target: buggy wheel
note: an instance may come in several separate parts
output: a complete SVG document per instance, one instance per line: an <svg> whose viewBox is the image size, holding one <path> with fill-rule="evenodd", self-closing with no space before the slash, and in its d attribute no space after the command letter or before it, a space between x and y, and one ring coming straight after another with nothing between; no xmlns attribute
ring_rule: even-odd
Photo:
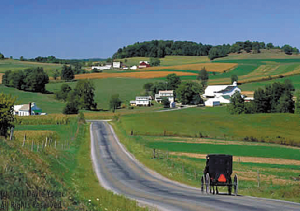
<svg viewBox="0 0 300 211"><path fill-rule="evenodd" d="M232 181L230 177L229 180L228 191L228 195L231 195L232 189Z"/></svg>
<svg viewBox="0 0 300 211"><path fill-rule="evenodd" d="M205 179L206 188L206 192L207 194L210 193L210 177L208 172L206 175L206 179L205 177L206 181Z"/></svg>
<svg viewBox="0 0 300 211"><path fill-rule="evenodd" d="M235 173L234 180L234 195L237 196L238 194L238 178L236 174Z"/></svg>
<svg viewBox="0 0 300 211"><path fill-rule="evenodd" d="M201 192L205 191L204 190L205 177L204 174L201 178Z"/></svg>

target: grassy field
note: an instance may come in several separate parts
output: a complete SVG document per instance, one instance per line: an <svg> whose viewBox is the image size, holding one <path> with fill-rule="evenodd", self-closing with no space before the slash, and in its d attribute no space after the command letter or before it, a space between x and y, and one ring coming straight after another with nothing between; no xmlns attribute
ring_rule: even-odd
<svg viewBox="0 0 300 211"><path fill-rule="evenodd" d="M196 76L198 74L189 72L171 71L144 71L142 72L133 72L113 73L95 73L83 74L75 75L75 80L86 79L96 79L115 78L133 78L144 79L159 78L164 77L170 74L174 73L178 75L179 76L188 76L192 75Z"/></svg>
<svg viewBox="0 0 300 211"><path fill-rule="evenodd" d="M68 125L24 125L15 127L15 133L27 132L27 140L22 147L23 137L19 138L17 137L12 141L0 141L0 162L1 166L0 171L0 175L1 191L7 191L10 195L4 200L28 203L26 207L18 210L104 210L148 210L139 207L135 201L131 201L124 197L116 195L108 191L101 187L95 173L94 173L90 156L90 147L89 124L78 124L74 117ZM52 139L54 140L49 139L47 144L40 142L32 137L37 135L29 131L35 132L50 131L58 135ZM19 192L24 191L26 195L29 191L33 192L50 191L56 193L62 193L63 195L47 197L47 195L32 196L12 195L15 191ZM62 206L56 209L48 207L55 202ZM12 205L8 204L7 210L16 210L18 209L12 209ZM48 133L41 134L44 141ZM34 207L36 206L33 202L42 204L38 207Z"/></svg>
<svg viewBox="0 0 300 211"><path fill-rule="evenodd" d="M127 148L132 153L143 163L150 168L171 179L193 186L200 187L201 179L205 165L205 155L209 153L225 153L234 155L233 170L233 175L237 174L239 178L239 194L270 198L287 200L299 202L299 183L293 179L299 178L300 170L300 165L299 148L290 148L273 144L240 142L238 141L228 141L212 139L187 138L179 137L128 135L127 127L129 122L127 120L125 115L117 122L112 123L117 134L122 142ZM146 123L149 119L144 119L144 115L140 117L147 128L150 129ZM260 180L260 187L257 187L257 172L259 172ZM192 118L182 114L181 117L186 124L185 118ZM153 149L156 148L156 159L153 159ZM181 128L185 130L193 124L183 127L181 123ZM168 121L174 123L171 125L176 125L171 117ZM157 125L163 126L167 122L163 122ZM226 189L220 188L222 192L226 192ZM278 164L278 160L285 161ZM196 155L201 155L200 160ZM246 162L243 158L247 158ZM189 152L185 154L182 152Z"/></svg>
<svg viewBox="0 0 300 211"><path fill-rule="evenodd" d="M283 82L288 79L291 80L291 81L294 86L296 90L300 90L300 75L296 75L294 76L290 76L278 79L266 81L250 83L240 85L241 90L246 91L254 91L259 88L265 88L266 85L269 85L274 83L275 82L285 83Z"/></svg>
<svg viewBox="0 0 300 211"><path fill-rule="evenodd" d="M252 137L260 141L268 142L272 141L280 143L282 141L291 141L298 144L300 143L300 131L295 128L300 128L299 116L294 114L258 114L230 115L226 108L227 107L216 107L212 108L204 107L199 108L194 108L175 111L171 112L137 114L127 115L121 118L121 126L129 133L132 129L135 134L148 135L186 136L193 137L206 136L212 138L218 138L236 140L243 140Z"/></svg>
<svg viewBox="0 0 300 211"><path fill-rule="evenodd" d="M160 65L163 66L172 66L177 65L192 64L196 64L204 62L208 62L210 61L208 57L206 56L165 56L164 58L160 58ZM122 61L125 65L130 66L136 65L138 66L140 61L150 61L150 58L148 57L133 57L131 58L121 59L117 59L117 61ZM126 63L125 61L126 59Z"/></svg>
<svg viewBox="0 0 300 211"><path fill-rule="evenodd" d="M55 70L61 70L62 66L61 64L46 63L32 62L23 61L8 59L4 59L6 60L0 60L0 73L4 73L7 70L23 70L29 68L43 67L44 70L50 75L52 75Z"/></svg>
<svg viewBox="0 0 300 211"><path fill-rule="evenodd" d="M233 69L235 69L236 66L237 68L237 64L235 63L202 63L198 64L190 64L171 66L160 67L162 66L154 67L150 67L145 69L148 71L149 70L163 70L167 69L172 70L190 70L199 71L204 68L208 71L211 72L218 72L222 73L227 72Z"/></svg>

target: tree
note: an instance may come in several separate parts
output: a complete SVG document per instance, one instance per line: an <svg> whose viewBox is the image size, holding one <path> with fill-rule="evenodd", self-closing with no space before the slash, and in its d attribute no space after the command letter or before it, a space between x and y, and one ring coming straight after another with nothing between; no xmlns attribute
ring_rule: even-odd
<svg viewBox="0 0 300 211"><path fill-rule="evenodd" d="M167 81L167 89L173 90L177 89L180 84L181 84L181 80L179 76L178 76L175 73L167 75L166 79Z"/></svg>
<svg viewBox="0 0 300 211"><path fill-rule="evenodd" d="M246 112L245 107L244 100L241 95L240 92L236 92L235 95L234 93L230 99L230 103L228 107L229 112L232 114L241 114Z"/></svg>
<svg viewBox="0 0 300 211"><path fill-rule="evenodd" d="M119 98L119 94L115 94L111 96L110 105L109 103L110 110L114 113L116 109L120 107L122 102Z"/></svg>
<svg viewBox="0 0 300 211"><path fill-rule="evenodd" d="M159 66L160 64L160 60L157 58L155 58L151 57L150 60L150 66Z"/></svg>
<svg viewBox="0 0 300 211"><path fill-rule="evenodd" d="M4 59L5 58L3 54L1 52L0 54L0 59Z"/></svg>
<svg viewBox="0 0 300 211"><path fill-rule="evenodd" d="M107 58L106 62L108 63L112 63L112 58L108 57L110 58Z"/></svg>
<svg viewBox="0 0 300 211"><path fill-rule="evenodd" d="M296 114L300 114L300 92L299 90L296 94L295 110L294 114L295 113Z"/></svg>
<svg viewBox="0 0 300 211"><path fill-rule="evenodd" d="M24 61L24 57L22 55L20 58L20 61Z"/></svg>
<svg viewBox="0 0 300 211"><path fill-rule="evenodd" d="M61 75L61 79L64 80L69 81L74 79L74 72L71 67L71 66L64 65L62 68Z"/></svg>
<svg viewBox="0 0 300 211"><path fill-rule="evenodd" d="M85 79L86 80L79 80L77 84L76 85L75 90L74 90L79 99L79 104L80 108L90 110L93 108L96 109L97 107L97 103L94 102L94 95L95 88L93 82L89 80Z"/></svg>
<svg viewBox="0 0 300 211"><path fill-rule="evenodd" d="M266 45L268 50L271 49L275 48L273 47L275 46L271 43L267 43L267 45Z"/></svg>
<svg viewBox="0 0 300 211"><path fill-rule="evenodd" d="M207 85L207 82L209 78L208 72L207 72L205 68L206 67L202 68L199 72L197 76L197 80L201 80L201 84L203 88Z"/></svg>
<svg viewBox="0 0 300 211"><path fill-rule="evenodd" d="M186 81L181 83L176 90L176 94L179 101L183 104L191 104L193 103L195 99L195 95L200 95L198 94L202 93L202 87L198 83L190 81Z"/></svg>
<svg viewBox="0 0 300 211"><path fill-rule="evenodd" d="M233 82L238 82L238 76L236 75L231 75L231 84L235 83Z"/></svg>
<svg viewBox="0 0 300 211"><path fill-rule="evenodd" d="M10 129L11 128L15 126L13 124L14 120L14 113L13 115L14 110L14 106L15 98L13 98L9 95L8 95L1 93L0 96L0 136L4 136L5 138L8 136L8 132Z"/></svg>
<svg viewBox="0 0 300 211"><path fill-rule="evenodd" d="M59 91L55 93L56 99L66 101L69 94L72 89L71 88L68 84L62 84L61 87L60 91Z"/></svg>
<svg viewBox="0 0 300 211"><path fill-rule="evenodd" d="M291 55L292 55L293 51L293 48L289 45L284 45L282 48L282 50L286 53L284 54Z"/></svg>
<svg viewBox="0 0 300 211"><path fill-rule="evenodd" d="M287 91L285 91L281 96L279 100L279 103L277 107L277 112L282 113L293 113L294 111L294 102L292 98L291 93Z"/></svg>
<svg viewBox="0 0 300 211"><path fill-rule="evenodd" d="M68 102L64 108L63 110L63 114L78 114L79 108L78 109L78 104L72 102Z"/></svg>
<svg viewBox="0 0 300 211"><path fill-rule="evenodd" d="M151 87L152 88L154 84L150 82L148 83L147 83L143 85L143 90L144 88L146 92L147 92L151 91Z"/></svg>
<svg viewBox="0 0 300 211"><path fill-rule="evenodd" d="M252 53L255 54L260 53L260 43L258 42L253 42L252 45Z"/></svg>
<svg viewBox="0 0 300 211"><path fill-rule="evenodd" d="M167 97L163 97L161 103L162 101L162 103L165 109L166 108L170 108L170 102L168 98Z"/></svg>
<svg viewBox="0 0 300 211"><path fill-rule="evenodd" d="M59 75L58 71L57 70L53 73L53 77L55 81Z"/></svg>

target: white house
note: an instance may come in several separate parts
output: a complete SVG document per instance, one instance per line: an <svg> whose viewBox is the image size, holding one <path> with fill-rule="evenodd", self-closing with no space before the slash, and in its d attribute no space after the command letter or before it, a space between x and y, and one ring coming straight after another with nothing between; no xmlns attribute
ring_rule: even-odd
<svg viewBox="0 0 300 211"><path fill-rule="evenodd" d="M33 101L32 103L20 105L14 105L14 115L21 116L39 115L46 115L46 113L42 113L42 109L36 106L36 105Z"/></svg>
<svg viewBox="0 0 300 211"><path fill-rule="evenodd" d="M162 98L167 97L170 103L174 102L174 91L172 90L167 90L163 91L159 91L159 94L155 94L155 101L159 103L161 103L162 99Z"/></svg>
<svg viewBox="0 0 300 211"><path fill-rule="evenodd" d="M130 67L131 70L137 70L137 66L133 65L135 66Z"/></svg>
<svg viewBox="0 0 300 211"><path fill-rule="evenodd" d="M122 64L121 62L113 62L113 68L117 68L120 69Z"/></svg>
<svg viewBox="0 0 300 211"><path fill-rule="evenodd" d="M130 101L130 104L133 106L151 106L151 101L152 97L150 96L137 96L135 101Z"/></svg>
<svg viewBox="0 0 300 211"><path fill-rule="evenodd" d="M218 101L218 100L214 98L210 98L209 100L205 101L205 106L210 107L219 106L220 105L220 101Z"/></svg>
<svg viewBox="0 0 300 211"><path fill-rule="evenodd" d="M237 85L237 82L233 82L233 84L231 85L218 85L208 86L205 90L205 94L204 92L203 97L208 98L213 98L218 96L229 95L230 97L236 92L241 92Z"/></svg>

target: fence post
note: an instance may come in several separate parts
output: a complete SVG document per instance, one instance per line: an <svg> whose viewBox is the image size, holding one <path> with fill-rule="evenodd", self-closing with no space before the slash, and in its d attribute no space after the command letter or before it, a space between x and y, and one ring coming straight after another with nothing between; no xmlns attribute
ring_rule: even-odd
<svg viewBox="0 0 300 211"><path fill-rule="evenodd" d="M153 159L155 159L155 147L153 150Z"/></svg>
<svg viewBox="0 0 300 211"><path fill-rule="evenodd" d="M37 153L39 149L39 142L37 145Z"/></svg>
<svg viewBox="0 0 300 211"><path fill-rule="evenodd" d="M167 161L168 159L168 154L169 154L167 149Z"/></svg>
<svg viewBox="0 0 300 211"><path fill-rule="evenodd" d="M26 134L24 134L24 137L22 147L24 147L26 139Z"/></svg>
<svg viewBox="0 0 300 211"><path fill-rule="evenodd" d="M257 170L257 177L258 183L258 187L260 187L260 181L259 170Z"/></svg>
<svg viewBox="0 0 300 211"><path fill-rule="evenodd" d="M10 136L10 140L12 140L13 139L14 127L11 127Z"/></svg>
<svg viewBox="0 0 300 211"><path fill-rule="evenodd" d="M184 176L184 167L182 163L182 176Z"/></svg>
<svg viewBox="0 0 300 211"><path fill-rule="evenodd" d="M196 169L194 169L194 173L195 181L197 178L197 174Z"/></svg>
<svg viewBox="0 0 300 211"><path fill-rule="evenodd" d="M34 142L32 141L31 151L33 151L33 146Z"/></svg>

